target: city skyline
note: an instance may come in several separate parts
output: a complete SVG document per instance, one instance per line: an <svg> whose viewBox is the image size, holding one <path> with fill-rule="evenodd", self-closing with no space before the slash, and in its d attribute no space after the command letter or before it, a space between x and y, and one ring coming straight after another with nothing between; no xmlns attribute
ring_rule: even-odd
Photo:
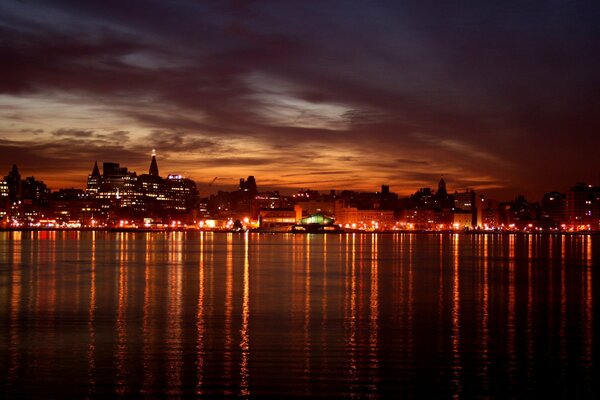
<svg viewBox="0 0 600 400"><path fill-rule="evenodd" d="M138 175L152 175L166 179L173 177L189 180L198 184L199 193L205 197L214 196L218 191L231 192L239 189L244 176L255 176L241 171L236 177L226 178L227 183L220 185L215 183L223 177L214 177L206 181L199 181L190 176L183 174L168 167L164 168L163 163L155 149L151 150L150 156L146 159L146 166L139 168L133 168L126 162L115 160L95 160L86 173L77 177L75 186L52 187L46 183L56 180L52 177L29 174L26 167L14 164L4 170L9 174L16 168L22 178L34 179L45 185L52 192L74 189L81 190L89 189L89 177L109 166L115 166L123 168L130 173ZM384 182L373 188L362 190L350 187L323 188L321 189L309 186L301 187L281 187L264 185L261 176L257 177L261 182L260 186L262 191L275 191L284 195L289 196L307 191L320 191L324 193L331 192L353 191L359 193L379 193L384 186L393 193L403 197L408 198L424 189L435 189L440 180L445 182L444 174L439 174L436 181L424 182L424 185L417 187L391 187L388 183ZM538 198L528 198L528 200L536 202L541 201L544 196L556 192L563 192L577 185L598 186L595 182L573 182L567 187L559 190L547 188ZM474 191L474 187L459 187L450 182L449 193L454 193ZM521 196L528 197L520 192L509 192L506 198L494 199L501 201L511 201ZM489 195L485 190L477 193ZM160 162L160 174L157 162ZM0 172L0 177L5 173Z"/></svg>
<svg viewBox="0 0 600 400"><path fill-rule="evenodd" d="M83 187L93 160L121 162L132 170L144 171L153 147L169 171L182 173L202 185L219 176L213 187L229 190L241 176L255 175L266 188L350 189L373 192L384 183L403 195L436 182L442 174L456 189L471 188L507 200L519 193L536 200L549 190L564 191L577 181L599 183L597 157L599 119L594 115L600 101L598 91L598 6L579 4L495 5L472 2L461 9L430 4L412 5L322 2L317 6L272 2L197 3L184 1L173 7L157 2L8 2L0 5L2 75L10 78L0 82L0 167L3 173L16 163L25 175L44 180L50 188Z"/></svg>

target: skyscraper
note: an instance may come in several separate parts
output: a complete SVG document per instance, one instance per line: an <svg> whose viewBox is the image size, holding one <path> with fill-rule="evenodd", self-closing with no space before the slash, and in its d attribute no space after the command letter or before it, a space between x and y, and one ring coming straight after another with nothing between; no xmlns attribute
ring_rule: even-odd
<svg viewBox="0 0 600 400"><path fill-rule="evenodd" d="M157 165L156 156L155 150L153 148L152 153L152 159L151 164L149 170L149 175L159 177L159 170Z"/></svg>
<svg viewBox="0 0 600 400"><path fill-rule="evenodd" d="M9 173L5 178L5 180L8 186L8 199L11 203L16 201L20 199L21 195L21 176L16 165L14 165Z"/></svg>
<svg viewBox="0 0 600 400"><path fill-rule="evenodd" d="M88 193L94 196L98 193L102 180L97 163L97 161L96 160L92 171L92 173L88 176L87 185L87 189Z"/></svg>

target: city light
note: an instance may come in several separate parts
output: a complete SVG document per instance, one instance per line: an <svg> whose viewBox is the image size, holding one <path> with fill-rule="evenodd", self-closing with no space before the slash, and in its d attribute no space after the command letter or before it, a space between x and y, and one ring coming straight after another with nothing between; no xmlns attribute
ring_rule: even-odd
<svg viewBox="0 0 600 400"><path fill-rule="evenodd" d="M501 232L509 230L519 232L582 232L598 230L600 225L600 186L578 184L565 193L552 192L540 203L529 203L521 195L513 202L503 202L480 195L471 190L450 194L443 179L438 183L438 191L423 187L404 200L389 191L389 185L373 193L361 193L346 191L323 194L314 190L305 189L288 196L276 192L259 192L254 176L240 180L239 189L202 198L195 183L179 174L170 174L164 179L160 177L154 148L148 174L138 174L116 163L106 162L102 164L102 174L96 162L88 178L86 189L62 189L53 193L41 182L30 177L22 181L16 165L0 183L0 228L73 229L103 229L186 230L192 229L213 230L290 231L296 222L305 219L311 223L322 224L324 214L341 228L351 231L373 232L394 231L420 231Z"/></svg>

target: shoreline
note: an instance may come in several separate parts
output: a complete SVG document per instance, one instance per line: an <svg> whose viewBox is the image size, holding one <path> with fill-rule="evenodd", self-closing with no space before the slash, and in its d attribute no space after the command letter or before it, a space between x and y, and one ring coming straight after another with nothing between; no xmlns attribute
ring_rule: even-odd
<svg viewBox="0 0 600 400"><path fill-rule="evenodd" d="M268 230L261 230L235 231L225 230L187 229L183 228L175 229L138 229L116 228L83 228L0 228L0 232L98 232L121 233L158 233L181 232L216 233L222 234L227 233L246 234L281 234L304 235L327 235L362 234L370 235L377 234L387 235L400 234L417 234L421 235L442 234L481 235L525 235L532 236L536 235L549 236L569 236L600 235L600 231L578 231L574 232L556 231L538 231L534 232L514 231L487 231L479 230L459 231L445 230L441 231L415 230L397 230L375 231L345 230L338 232L299 232Z"/></svg>

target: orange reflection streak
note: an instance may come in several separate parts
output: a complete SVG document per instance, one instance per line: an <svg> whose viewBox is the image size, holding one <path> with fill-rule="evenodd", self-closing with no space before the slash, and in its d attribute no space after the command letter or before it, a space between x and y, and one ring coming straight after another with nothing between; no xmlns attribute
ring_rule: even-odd
<svg viewBox="0 0 600 400"><path fill-rule="evenodd" d="M328 350L326 336L328 318L327 320L328 297L328 293L327 264L327 243L328 235L324 235L322 253L323 251L323 269L322 280L323 288L321 308L322 317L321 322L321 342L323 350L322 349L323 354L327 354ZM322 362L323 366L322 370L327 371L327 357L321 357Z"/></svg>
<svg viewBox="0 0 600 400"><path fill-rule="evenodd" d="M405 310L405 297L404 276L405 262L404 258L405 242L406 234L402 233L400 237L400 254L399 265L400 269L399 274L399 291L398 289L399 297L398 302L400 307L399 314L399 320L401 324L404 324ZM402 346L404 346L405 335L401 335Z"/></svg>
<svg viewBox="0 0 600 400"><path fill-rule="evenodd" d="M232 320L233 298L233 233L227 233L227 249L226 268L225 291L224 330L225 330L224 345L224 382L231 382L232 372ZM229 396L234 395L230 390L226 390L225 395Z"/></svg>
<svg viewBox="0 0 600 400"><path fill-rule="evenodd" d="M350 386L349 388L350 392L355 392L355 385L358 379L356 353L356 336L357 332L356 319L356 236L354 232L351 236L350 265L350 271L349 286L346 287L346 305L345 310L347 327L346 344L349 352L348 369L347 373Z"/></svg>
<svg viewBox="0 0 600 400"><path fill-rule="evenodd" d="M242 310L242 321L240 347L241 351L240 372L240 396L247 397L250 395L249 384L249 361L250 351L249 328L250 311L249 266L249 256L248 252L249 242L249 234L246 232L244 236L244 260L243 283Z"/></svg>
<svg viewBox="0 0 600 400"><path fill-rule="evenodd" d="M167 358L167 396L180 396L182 393L181 388L182 384L181 379L183 363L183 358L182 339L183 335L182 328L182 273L183 263L182 259L183 243L183 232L173 232L173 234L169 239L170 255L168 276L167 325L166 336Z"/></svg>
<svg viewBox="0 0 600 400"><path fill-rule="evenodd" d="M534 349L533 332L533 313L534 309L533 296L533 258L528 256L527 269L528 278L527 289L527 328L526 332L527 338L527 372L530 383L533 378ZM553 246L553 240L550 236L550 250ZM552 259L552 251L550 251L550 259Z"/></svg>
<svg viewBox="0 0 600 400"><path fill-rule="evenodd" d="M369 365L371 381L371 386L370 388L373 393L377 392L379 377L378 341L379 325L378 327L379 317L379 296L378 273L378 234L372 235L371 250L372 260L371 267L370 309L369 338Z"/></svg>
<svg viewBox="0 0 600 400"><path fill-rule="evenodd" d="M583 270L584 278L583 276L582 295L583 302L582 323L583 352L582 357L582 365L585 369L586 375L586 392L591 394L591 385L593 382L592 372L593 348L594 329L593 308L593 297L592 272L593 268L592 249L592 239L590 235L586 235L586 255L587 265Z"/></svg>
<svg viewBox="0 0 600 400"><path fill-rule="evenodd" d="M413 275L414 267L414 250L415 246L414 242L416 237L414 234L409 234L409 244L408 242L409 254L407 276L407 284L408 288L407 301L407 335L408 339L407 348L407 358L412 368L415 362L414 353L415 344L414 335L414 273Z"/></svg>
<svg viewBox="0 0 600 400"><path fill-rule="evenodd" d="M94 395L96 383L96 341L95 324L96 302L96 232L92 230L91 255L91 266L89 302L88 319L88 328L89 342L87 351L88 369L88 395Z"/></svg>
<svg viewBox="0 0 600 400"><path fill-rule="evenodd" d="M310 308L311 294L311 279L310 275L311 271L311 242L313 238L311 234L307 239L305 245L305 272L304 303L304 313L303 330L304 336L303 340L304 344L303 348L304 354L304 368L305 393L310 393L310 372L311 352L310 329L310 316L311 312Z"/></svg>
<svg viewBox="0 0 600 400"><path fill-rule="evenodd" d="M508 293L507 316L507 345L508 367L508 374L511 385L516 382L517 362L516 358L515 343L516 330L515 317L515 234L509 234L509 252L508 275ZM532 252L531 247L532 245L531 236L526 236L526 239L530 248L530 255Z"/></svg>
<svg viewBox="0 0 600 400"><path fill-rule="evenodd" d="M438 244L439 248L438 271L439 276L438 289L438 324L437 328L438 348L438 352L442 352L444 345L444 336L442 334L444 327L444 235L439 235L439 242Z"/></svg>
<svg viewBox="0 0 600 400"><path fill-rule="evenodd" d="M453 252L454 256L453 269L453 291L452 314L452 329L451 333L452 353L452 378L451 380L453 392L453 398L460 398L462 389L461 376L462 364L461 366L460 343L460 296L459 263L459 234L452 234L453 244Z"/></svg>
<svg viewBox="0 0 600 400"><path fill-rule="evenodd" d="M79 264L75 264L75 277L76 281L75 288L75 292L74 296L75 300L73 303L73 312L77 314L80 308L81 286L81 272L79 268ZM81 249L82 247L81 232L77 230L76 234L76 238L75 242L77 246L77 255L76 259L81 261Z"/></svg>
<svg viewBox="0 0 600 400"><path fill-rule="evenodd" d="M48 323L47 327L48 329L47 334L44 338L49 344L53 344L57 343L56 336L55 315L57 299L57 290L56 292L57 280L56 272L57 262L56 257L58 253L56 247L56 232L52 231L49 236L50 238L50 247L48 265L50 267L49 272L47 290L46 294L47 298L47 307L46 307L48 319L47 318ZM47 357L54 358L55 356L56 346L52 346L47 349L49 353ZM42 303L44 302L44 298L42 296ZM43 277L41 280L44 281Z"/></svg>
<svg viewBox="0 0 600 400"><path fill-rule="evenodd" d="M482 386L486 392L489 388L489 368L490 364L489 355L489 342L490 338L489 327L489 258L488 235L483 235L483 269L482 284L481 327L481 352L480 350L482 361Z"/></svg>
<svg viewBox="0 0 600 400"><path fill-rule="evenodd" d="M10 305L8 342L8 362L7 383L10 387L16 378L19 367L19 348L20 344L19 333L19 322L20 306L22 278L21 265L21 247L20 238L21 232L12 232L13 235L17 233L19 239L16 244L15 241L11 241L12 258L11 267L11 282L10 286L11 290Z"/></svg>
<svg viewBox="0 0 600 400"><path fill-rule="evenodd" d="M205 331L204 312L205 289L204 272L205 268L204 251L204 246L205 236L204 232L199 232L200 237L199 238L200 243L199 258L198 285L198 295L196 321L197 338L196 347L196 353L197 357L196 364L196 375L197 379L196 390L196 395L200 395L203 394L204 369L205 368L204 361L204 337Z"/></svg>
<svg viewBox="0 0 600 400"><path fill-rule="evenodd" d="M127 266L127 250L125 233L119 233L118 238L119 250L118 248L119 266L118 303L116 325L117 336L116 359L116 393L121 396L127 393L126 371L127 353L127 319L128 295Z"/></svg>
<svg viewBox="0 0 600 400"><path fill-rule="evenodd" d="M444 276L443 253L443 241L444 235L439 234L439 254L438 269L439 277L438 300L438 351L441 353L443 349L443 345L444 335L442 334L444 326L443 320L444 314Z"/></svg>
<svg viewBox="0 0 600 400"><path fill-rule="evenodd" d="M145 257L144 280L144 294L143 317L142 325L143 335L143 368L144 374L141 393L147 395L152 393L155 377L153 369L152 348L154 340L154 331L152 328L152 316L150 315L152 310L152 301L155 296L152 284L154 278L154 270L151 265L154 248L153 242L154 238L151 233L146 233L145 238Z"/></svg>
<svg viewBox="0 0 600 400"><path fill-rule="evenodd" d="M566 270L567 266L566 259L566 253L560 265L560 304L559 337L559 357L561 361L560 376L561 374L561 382L566 382L567 352L567 309L566 286ZM565 253L563 243L563 254ZM573 244L571 240L571 249Z"/></svg>

